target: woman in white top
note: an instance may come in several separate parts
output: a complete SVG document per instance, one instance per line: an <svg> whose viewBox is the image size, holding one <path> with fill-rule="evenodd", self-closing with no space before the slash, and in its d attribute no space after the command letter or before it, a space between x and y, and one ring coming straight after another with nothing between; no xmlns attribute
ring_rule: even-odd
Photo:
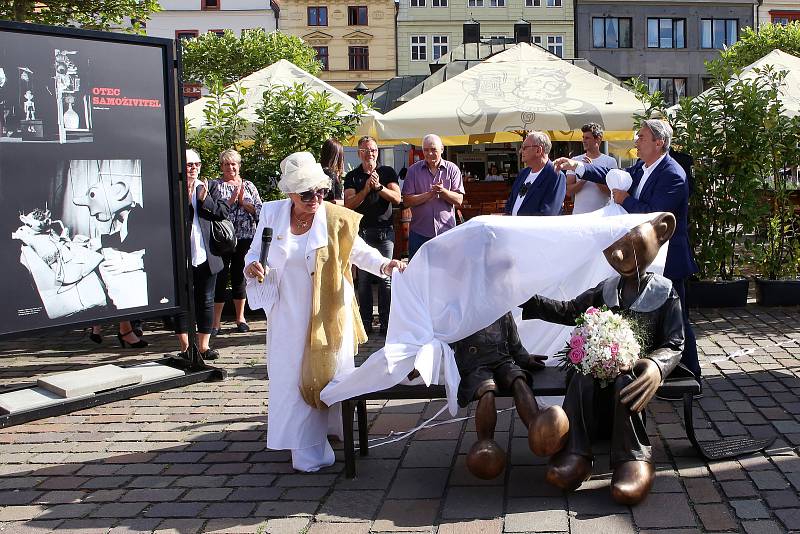
<svg viewBox="0 0 800 534"><path fill-rule="evenodd" d="M329 433L341 434L341 420L339 406L331 410L319 400L319 392L336 374L353 369L357 344L367 340L353 292L351 264L379 276L389 276L394 268L404 270L405 263L383 257L358 236L360 215L348 209L323 201L331 186L331 181L310 153L300 152L289 156L281 162L282 175L278 187L290 198L263 204L253 243L246 257L244 273L248 280L248 296L257 289L261 291L263 308L268 318L267 345L268 372L270 381L267 446L272 449L290 449L295 470L310 472L334 464L334 453L327 439ZM265 267L259 261L263 228L271 228L273 237Z"/></svg>

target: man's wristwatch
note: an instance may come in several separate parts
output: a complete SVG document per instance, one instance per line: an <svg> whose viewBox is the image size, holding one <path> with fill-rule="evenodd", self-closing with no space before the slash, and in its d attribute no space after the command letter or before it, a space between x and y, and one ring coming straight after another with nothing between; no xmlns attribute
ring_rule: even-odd
<svg viewBox="0 0 800 534"><path fill-rule="evenodd" d="M377 187L376 191L378 192L382 191L384 188L383 184L380 184L378 189Z"/></svg>

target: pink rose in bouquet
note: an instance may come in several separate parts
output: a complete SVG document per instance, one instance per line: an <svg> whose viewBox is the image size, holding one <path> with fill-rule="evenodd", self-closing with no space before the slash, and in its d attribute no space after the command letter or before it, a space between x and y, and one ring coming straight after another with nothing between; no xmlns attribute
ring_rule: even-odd
<svg viewBox="0 0 800 534"><path fill-rule="evenodd" d="M630 322L620 315L610 311L605 306L601 308L590 307L576 320L576 325L562 359L562 364L586 375L590 375L601 381L603 386L611 382L621 373L630 370L638 359L641 348Z"/></svg>
<svg viewBox="0 0 800 534"><path fill-rule="evenodd" d="M582 348L585 342L584 338L579 335L577 335L573 334L570 340L569 344L570 348L575 349Z"/></svg>
<svg viewBox="0 0 800 534"><path fill-rule="evenodd" d="M580 348L573 348L569 353L569 358L572 363L576 364L580 363L585 356L585 352Z"/></svg>

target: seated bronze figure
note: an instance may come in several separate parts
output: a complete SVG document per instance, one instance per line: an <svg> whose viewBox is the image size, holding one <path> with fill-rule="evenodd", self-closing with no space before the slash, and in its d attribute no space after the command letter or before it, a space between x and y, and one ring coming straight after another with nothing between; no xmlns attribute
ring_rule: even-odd
<svg viewBox="0 0 800 534"><path fill-rule="evenodd" d="M660 248L673 234L676 222L672 214L664 213L634 228L604 251L607 261L620 274L606 280L569 301L556 301L536 295L522 305L524 319L537 319L574 326L576 318L590 307L607 306L610 310L621 314L635 324L640 333L641 355L630 371L620 374L614 382L605 387L593 377L574 372L570 375L564 406L569 422L569 433L565 448L550 459L546 476L547 481L566 491L573 491L591 476L593 460L592 443L604 434L610 434L612 475L611 486L612 497L619 503L630 505L640 502L650 491L655 475L651 455L651 448L644 425L643 411L663 381L678 366L684 343L684 335L680 302L677 293L667 278L645 271L655 258Z"/></svg>
<svg viewBox="0 0 800 534"><path fill-rule="evenodd" d="M531 371L543 367L542 357L529 355L520 342L515 323L509 312L489 326L453 344L456 360L461 377L458 393L459 406L466 406L473 400L478 400L475 418L478 439L467 454L467 466L471 473L482 479L495 478L505 469L506 454L493 437L497 420L495 397L498 392L512 393L518 414L528 429L529 446L534 453L540 456L549 456L562 449L567 439L568 419L561 407L555 406L540 410L530 388L532 377Z"/></svg>

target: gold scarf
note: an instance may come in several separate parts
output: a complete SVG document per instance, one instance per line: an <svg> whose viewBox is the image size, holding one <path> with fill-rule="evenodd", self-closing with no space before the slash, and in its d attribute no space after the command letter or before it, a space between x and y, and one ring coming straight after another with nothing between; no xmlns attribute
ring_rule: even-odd
<svg viewBox="0 0 800 534"><path fill-rule="evenodd" d="M337 369L338 355L341 349L347 313L351 313L354 332L354 352L359 343L364 343L367 339L354 294L348 311L344 299L344 277L352 286L352 274L350 255L362 216L354 211L329 203L325 205L328 242L326 247L317 249L313 283L312 305L308 336L301 367L301 394L305 402L313 408L323 409L328 407L320 400L319 393L332 379Z"/></svg>

